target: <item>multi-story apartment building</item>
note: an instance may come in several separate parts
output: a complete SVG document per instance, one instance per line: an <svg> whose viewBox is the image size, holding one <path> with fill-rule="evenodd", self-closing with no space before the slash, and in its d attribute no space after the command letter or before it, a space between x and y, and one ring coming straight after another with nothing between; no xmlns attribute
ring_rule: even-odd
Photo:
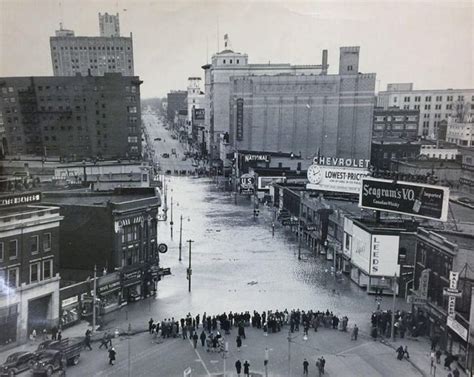
<svg viewBox="0 0 474 377"><path fill-rule="evenodd" d="M74 31L63 29L61 24L60 29L56 31L55 36L50 37L50 44L52 64L54 76L73 76L80 72L83 76L90 74L96 76L100 76L110 72L118 72L125 76L134 76L134 70L133 47L132 32L128 37L121 37L120 34L118 14L114 16L106 14L103 15L99 14L100 28L100 36L75 36Z"/></svg>
<svg viewBox="0 0 474 377"><path fill-rule="evenodd" d="M236 72L230 79L229 93L230 97L229 129L230 141L235 150L249 150L294 153L306 158L311 158L318 155L358 159L370 159L370 149L372 134L372 126L374 103L375 73L363 74L359 72L359 47L340 47L339 74L308 74L284 72L272 75L242 75ZM307 68L310 72L318 68Z"/></svg>
<svg viewBox="0 0 474 377"><path fill-rule="evenodd" d="M376 107L374 110L372 138L379 139L393 138L397 137L406 140L416 140L418 137L419 110L409 110L397 108L391 108L387 109Z"/></svg>
<svg viewBox="0 0 474 377"><path fill-rule="evenodd" d="M120 37L120 31L119 14L113 15L109 15L107 12L104 14L99 13L99 21L100 37Z"/></svg>
<svg viewBox="0 0 474 377"><path fill-rule="evenodd" d="M296 76L301 75L314 75L325 74L327 71L327 51L323 51L323 60L322 65L311 65L269 64L250 64L248 60L248 55L243 53L235 52L228 47L228 41L226 38L226 44L224 50L213 55L211 63L203 66L205 73L205 126L208 133L208 143L211 147L211 152L215 157L218 154L217 147L213 140L218 140L214 134L230 132L230 109L229 104L231 92L231 77L242 76L254 76L287 74ZM353 68L355 73L357 68L354 64Z"/></svg>
<svg viewBox="0 0 474 377"><path fill-rule="evenodd" d="M0 196L0 347L17 343L25 343L34 328L39 335L44 328L48 329L57 324L59 313L59 225L62 218L59 213L59 207L47 207L39 204L42 196L38 191L4 196Z"/></svg>
<svg viewBox="0 0 474 377"><path fill-rule="evenodd" d="M474 117L469 117L463 120L457 120L453 117L449 117L447 122L446 141L465 147L474 147Z"/></svg>
<svg viewBox="0 0 474 377"><path fill-rule="evenodd" d="M420 110L418 130L418 135L433 139L438 139L438 130L442 120L446 120L453 115L457 118L459 114L466 113L474 115L474 89L452 89L430 90L413 90L413 84L388 84L387 91L378 92L377 105L386 109L394 107L407 110Z"/></svg>
<svg viewBox="0 0 474 377"><path fill-rule="evenodd" d="M4 122L4 130L3 138L8 154L32 154L46 156L57 156L75 159L100 156L107 158L129 157L139 158L141 154L140 81L138 77L125 77L117 73L111 73L98 77L91 76L57 77L14 77L0 78L0 113Z"/></svg>

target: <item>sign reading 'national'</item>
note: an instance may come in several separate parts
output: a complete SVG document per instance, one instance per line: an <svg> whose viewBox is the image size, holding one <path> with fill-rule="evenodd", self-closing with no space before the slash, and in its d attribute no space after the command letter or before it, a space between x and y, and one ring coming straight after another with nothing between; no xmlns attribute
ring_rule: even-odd
<svg viewBox="0 0 474 377"><path fill-rule="evenodd" d="M389 180L370 178L362 178L362 187L359 199L359 206L365 208L391 212L443 221L447 221L449 198L449 188L431 185L406 182L396 182Z"/></svg>

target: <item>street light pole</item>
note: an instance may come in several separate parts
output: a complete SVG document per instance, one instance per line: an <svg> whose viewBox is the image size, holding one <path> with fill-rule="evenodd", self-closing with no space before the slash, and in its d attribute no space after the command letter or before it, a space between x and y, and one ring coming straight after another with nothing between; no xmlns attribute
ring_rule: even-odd
<svg viewBox="0 0 474 377"><path fill-rule="evenodd" d="M265 377L268 377L268 367L269 357L269 353L268 348L265 348L264 361L265 373Z"/></svg>
<svg viewBox="0 0 474 377"><path fill-rule="evenodd" d="M94 267L94 275L93 294L93 308L92 306L93 312L93 318L92 327L92 333L94 333L96 328L96 293L97 285L96 281L97 277L97 268L95 264Z"/></svg>
<svg viewBox="0 0 474 377"><path fill-rule="evenodd" d="M291 333L289 329L288 334L288 338L287 336L288 344L288 376L291 377L291 340L292 342Z"/></svg>
<svg viewBox="0 0 474 377"><path fill-rule="evenodd" d="M173 198L171 195L171 203L170 220L170 228L171 240L173 240L173 209Z"/></svg>
<svg viewBox="0 0 474 377"><path fill-rule="evenodd" d="M187 241L189 244L189 253L188 251L189 256L188 269L187 273L188 277L188 292L191 292L191 278L192 274L191 263L191 246L192 242L194 242L193 240L189 240Z"/></svg>
<svg viewBox="0 0 474 377"><path fill-rule="evenodd" d="M392 341L394 341L395 335L395 313L396 295L397 279L397 275L395 272L394 276L393 285L393 292L392 311L392 315L391 320L392 318L391 329L391 337Z"/></svg>
<svg viewBox="0 0 474 377"><path fill-rule="evenodd" d="M301 201L301 197L300 199L299 208L298 227L298 260L301 260L301 228L302 230L301 223L301 205L302 207Z"/></svg>
<svg viewBox="0 0 474 377"><path fill-rule="evenodd" d="M180 218L180 225L179 242L179 261L183 260L182 259L182 227L183 215L181 215Z"/></svg>

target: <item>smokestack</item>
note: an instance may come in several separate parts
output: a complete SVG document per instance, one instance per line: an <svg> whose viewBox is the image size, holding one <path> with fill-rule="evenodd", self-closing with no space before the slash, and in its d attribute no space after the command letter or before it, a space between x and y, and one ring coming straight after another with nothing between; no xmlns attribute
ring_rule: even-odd
<svg viewBox="0 0 474 377"><path fill-rule="evenodd" d="M322 52L322 70L321 74L325 75L327 74L328 64L328 52L325 48Z"/></svg>

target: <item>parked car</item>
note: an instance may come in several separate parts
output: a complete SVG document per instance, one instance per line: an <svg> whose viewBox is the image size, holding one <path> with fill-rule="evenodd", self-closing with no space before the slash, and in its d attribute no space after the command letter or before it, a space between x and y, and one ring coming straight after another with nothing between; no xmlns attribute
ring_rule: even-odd
<svg viewBox="0 0 474 377"><path fill-rule="evenodd" d="M32 368L32 372L33 376L44 376L51 377L58 371L60 376L63 371L65 376L66 360L65 355L62 351L53 349L47 349L39 353L38 353L36 362L33 363Z"/></svg>
<svg viewBox="0 0 474 377"><path fill-rule="evenodd" d="M0 376L4 377L5 376L12 377L29 369L32 365L37 356L35 353L26 351L21 351L10 354L7 358L4 364L2 364L0 371Z"/></svg>
<svg viewBox="0 0 474 377"><path fill-rule="evenodd" d="M161 141L162 139L158 137L154 138L155 141Z"/></svg>
<svg viewBox="0 0 474 377"><path fill-rule="evenodd" d="M171 156L167 153L163 153L162 156L164 158L168 158Z"/></svg>
<svg viewBox="0 0 474 377"><path fill-rule="evenodd" d="M48 340L43 342L38 345L36 352L37 354L41 354L47 350L56 350L61 351L63 355L66 360L67 364L72 365L76 365L79 361L81 351L83 347L83 340L71 341L67 338L60 340Z"/></svg>

